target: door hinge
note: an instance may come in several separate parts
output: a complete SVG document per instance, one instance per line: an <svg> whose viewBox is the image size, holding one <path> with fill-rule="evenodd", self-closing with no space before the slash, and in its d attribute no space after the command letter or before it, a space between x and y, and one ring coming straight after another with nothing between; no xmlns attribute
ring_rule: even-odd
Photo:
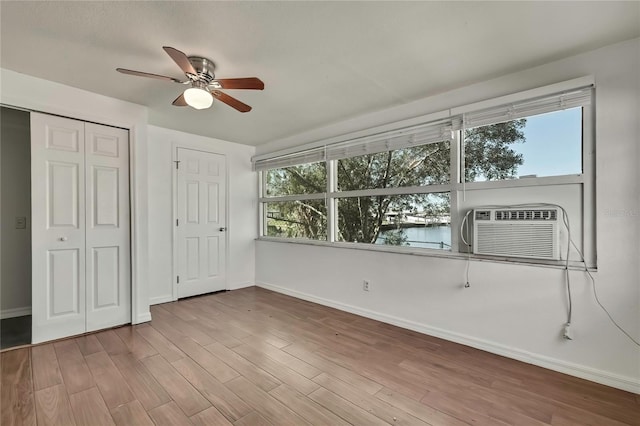
<svg viewBox="0 0 640 426"><path fill-rule="evenodd" d="M180 280L179 282L179 276L177 276L177 282L179 285Z"/></svg>
<svg viewBox="0 0 640 426"><path fill-rule="evenodd" d="M179 221L180 220L176 219L176 226L179 226Z"/></svg>
<svg viewBox="0 0 640 426"><path fill-rule="evenodd" d="M180 161L178 160L179 161L174 161L176 164L176 169L179 169L179 165Z"/></svg>

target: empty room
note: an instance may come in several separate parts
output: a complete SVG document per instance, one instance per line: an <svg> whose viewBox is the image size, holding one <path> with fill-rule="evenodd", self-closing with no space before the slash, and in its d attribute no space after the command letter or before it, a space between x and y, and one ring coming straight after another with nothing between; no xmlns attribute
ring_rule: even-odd
<svg viewBox="0 0 640 426"><path fill-rule="evenodd" d="M495 2L464 1L0 1L0 425L640 425L640 1Z"/></svg>

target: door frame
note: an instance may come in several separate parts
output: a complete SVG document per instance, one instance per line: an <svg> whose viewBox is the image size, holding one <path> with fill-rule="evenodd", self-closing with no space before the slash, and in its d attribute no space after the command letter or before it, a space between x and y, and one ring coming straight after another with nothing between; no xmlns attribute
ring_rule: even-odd
<svg viewBox="0 0 640 426"><path fill-rule="evenodd" d="M129 157L130 221L131 273L131 323L136 324L150 321L148 269L148 195L147 180L148 168L146 164L147 158L147 108L142 106L63 85L2 69L3 89L0 93L0 103L4 106L28 111L53 115L125 129L129 131Z"/></svg>
<svg viewBox="0 0 640 426"><path fill-rule="evenodd" d="M225 205L225 227L228 229L224 232L225 244L225 275L229 269L229 222L230 218L229 213L229 174L228 159L226 154L202 146L181 142L172 142L172 159L170 167L172 168L172 190L171 194L172 204L172 219L171 226L172 230L171 234L172 256L172 301L178 301L178 285L177 281L178 269L178 255L177 232L176 220L178 219L178 198L177 194L178 186L178 178L176 165L178 148L185 149L224 156L225 172L225 197L224 201ZM229 281L227 275L225 285L226 290L229 290Z"/></svg>

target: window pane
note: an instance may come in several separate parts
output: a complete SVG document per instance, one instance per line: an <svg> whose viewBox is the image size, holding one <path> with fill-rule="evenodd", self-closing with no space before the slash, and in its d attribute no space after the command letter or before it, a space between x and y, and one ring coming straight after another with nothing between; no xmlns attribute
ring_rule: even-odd
<svg viewBox="0 0 640 426"><path fill-rule="evenodd" d="M291 238L304 238L318 240L327 240L327 220L325 200L304 200L296 201L264 203L267 213L266 230L265 234L269 236Z"/></svg>
<svg viewBox="0 0 640 426"><path fill-rule="evenodd" d="M534 177L582 174L582 108L574 108L501 123L469 129L464 131L465 153L465 177L467 182L500 180Z"/></svg>
<svg viewBox="0 0 640 426"><path fill-rule="evenodd" d="M337 202L338 214L338 226L337 239L341 241L429 248L450 250L451 244L450 203L450 193L431 193L429 194L418 194L387 196L338 198Z"/></svg>
<svg viewBox="0 0 640 426"><path fill-rule="evenodd" d="M338 189L342 191L413 186L448 183L450 179L450 143L446 141L421 146L343 159L338 160Z"/></svg>
<svg viewBox="0 0 640 426"><path fill-rule="evenodd" d="M265 172L266 186L266 196L277 196L303 194L322 193L326 192L326 166L325 162L317 162L283 168L269 170Z"/></svg>

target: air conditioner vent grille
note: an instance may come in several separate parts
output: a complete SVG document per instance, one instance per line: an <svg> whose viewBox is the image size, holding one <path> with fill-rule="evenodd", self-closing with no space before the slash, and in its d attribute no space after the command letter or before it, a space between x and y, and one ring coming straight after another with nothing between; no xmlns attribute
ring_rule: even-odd
<svg viewBox="0 0 640 426"><path fill-rule="evenodd" d="M505 221L524 220L548 220L557 221L557 210L553 209L547 209L545 210L495 210L495 220Z"/></svg>
<svg viewBox="0 0 640 426"><path fill-rule="evenodd" d="M479 209L474 212L473 249L474 254L555 260L560 260L559 242L558 209L504 209Z"/></svg>

